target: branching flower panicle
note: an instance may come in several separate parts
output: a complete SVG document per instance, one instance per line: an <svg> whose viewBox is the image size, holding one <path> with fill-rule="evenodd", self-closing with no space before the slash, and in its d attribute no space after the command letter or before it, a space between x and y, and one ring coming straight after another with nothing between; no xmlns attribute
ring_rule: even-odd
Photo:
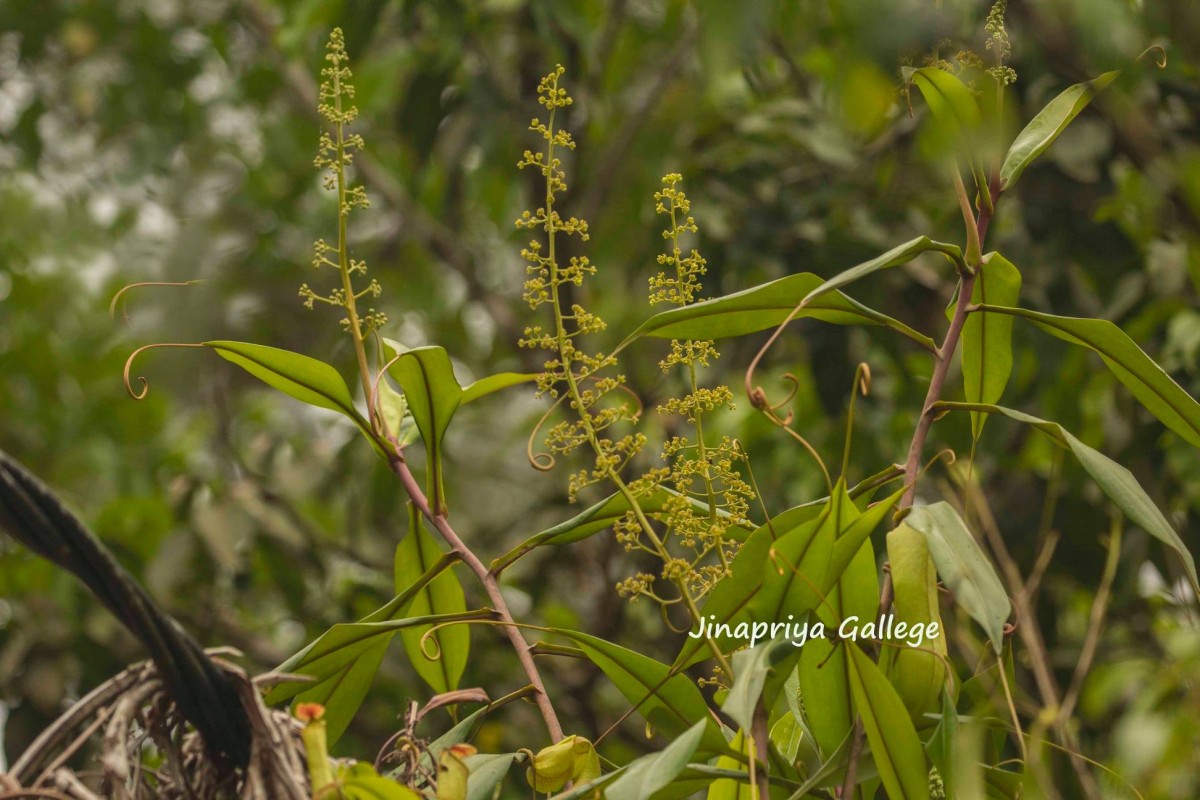
<svg viewBox="0 0 1200 800"><path fill-rule="evenodd" d="M575 148L569 132L556 127L557 112L573 102L559 83L564 70L561 65L539 82L539 101L549 113L546 123L535 118L529 127L544 140L539 152L526 151L517 166L538 170L545 180L544 204L535 211L524 211L515 226L542 233L521 252L527 264L524 298L533 310L550 305L554 327L529 326L519 344L551 353L537 382L539 395L563 398L572 413L549 429L545 443L552 453L568 454L586 445L594 459L591 467L573 474L568 482L571 500L586 486L605 480L615 487L630 508L629 514L613 528L626 547L645 549L663 564L659 575L639 574L617 588L624 594L650 597L665 607L681 603L692 623L701 619L696 597L727 571L727 548L699 543L723 541L710 518L705 525L687 518L695 486L732 474L737 444L725 442L711 460L701 451L700 461L707 467L659 468L632 482L626 482L621 473L647 443L641 432L613 433L616 425L636 422L641 410L617 394L627 392L624 375L615 374L616 360L612 355L587 352L579 341L587 335L604 329L604 322L578 303L564 309L564 286L578 287L597 270L585 256L573 257L561 264L556 250L559 234L588 239L587 222L573 217L564 219L554 207L558 197L567 187L560 153ZM673 267L674 278L665 270L657 289L663 301L683 303L694 301L705 262L697 253L682 257L677 237L696 228L694 221L678 208L686 197L663 194L659 200L661 210L672 209L671 255L660 263ZM692 548L687 558L674 554L643 508L645 498L669 480L688 487L673 512L675 522L670 524ZM692 399L684 403L701 439L699 416L710 406L728 404L732 394L711 389L700 394L693 383ZM708 346L673 349L674 363L706 363L717 354ZM726 675L733 671L717 642L707 637L707 645ZM721 563L717 572L705 572L696 565L714 551ZM674 595L663 599L653 588L660 577L673 587ZM727 502L730 519L742 519L746 507ZM726 488L731 496L746 496L730 481ZM716 483L705 489L716 493ZM717 517L715 502L709 506Z"/></svg>
<svg viewBox="0 0 1200 800"><path fill-rule="evenodd" d="M1006 65L1006 61L1011 54L1011 45L1005 25L1005 17L1007 5L1007 0L997 0L990 9L985 24L985 30L988 36L985 46L987 50L992 52L996 60L996 66L990 68L986 71L1003 87L1016 82L1017 74L1013 68Z"/></svg>
<svg viewBox="0 0 1200 800"><path fill-rule="evenodd" d="M684 554L665 557L660 576L640 573L624 580L618 587L621 594L635 600L643 596L659 599L653 588L657 578L685 585L694 599L704 596L717 582L729 574L729 564L737 550L737 542L726 534L732 526L744 524L754 492L735 467L746 458L736 441L724 436L716 445L705 441L702 417L722 407L733 409L733 395L728 386L700 387L697 367L708 367L719 355L712 340L672 340L670 354L659 363L664 373L680 367L686 374L689 392L681 397L668 399L658 407L659 413L682 416L692 428L692 437L675 436L664 444L661 457L671 466L650 471L633 485L642 494L667 485L674 491L660 515L668 531L662 542ZM684 257L679 238L698 231L686 194L678 186L683 177L673 173L663 177L663 188L655 194L657 213L669 216L669 224L662 234L669 248L657 258L663 270L649 280L650 305L665 303L681 306L695 302L701 289L699 277L706 272L706 262L695 248ZM616 526L619 540L630 550L640 549L655 553L654 546L645 542L642 528L632 511ZM707 511L700 510L692 500L704 502Z"/></svg>
<svg viewBox="0 0 1200 800"><path fill-rule="evenodd" d="M574 102L558 82L565 70L560 66L541 80L538 89L539 102L548 111L547 120L533 119L529 128L540 135L544 144L537 152L526 150L517 167L535 169L544 177L544 203L534 211L525 211L515 223L517 228L540 232L545 240L533 239L521 253L528 265L523 297L533 310L548 304L553 308L554 327L528 326L519 345L551 352L537 381L538 393L558 397L566 392L573 416L550 427L545 442L552 453L568 454L587 444L596 458L592 467L571 476L568 490L573 501L582 488L619 473L645 444L645 436L632 432L613 438L608 431L619 423L637 420L637 409L613 394L624 387L625 375L602 374L617 364L613 356L585 351L578 343L579 338L605 329L605 322L576 302L565 310L562 295L563 286L579 287L597 270L586 256L573 256L562 264L557 255L558 235L578 236L582 242L589 239L587 222L575 217L563 218L555 208L556 199L568 187L560 153L576 146L569 132L558 125L558 112Z"/></svg>
<svg viewBox="0 0 1200 800"><path fill-rule="evenodd" d="M957 75L976 93L983 91L976 83L975 76L985 73L992 78L1000 89L1016 82L1018 76L1015 70L1006 63L1011 55L1011 43L1005 24L1007 0L995 0L989 10L985 24L985 49L994 57L994 65L986 68L983 57L969 49L959 49L951 59L942 58L941 51L954 47L954 41L947 39L939 41L933 52L923 56L922 65L936 68Z"/></svg>
<svg viewBox="0 0 1200 800"><path fill-rule="evenodd" d="M694 219L690 214L690 201L682 190L675 188L683 176L672 172L662 179L665 188L655 193L656 213L670 215L670 225L661 235L672 244L670 252L658 254L657 261L664 269L650 279L650 304L667 303L678 305L686 305L694 302L700 287L699 276L706 274L706 262L696 249L692 249L686 257L679 246L679 238L683 235L699 231Z"/></svg>
<svg viewBox="0 0 1200 800"><path fill-rule="evenodd" d="M304 283L298 293L310 310L318 303L343 309L345 314L340 325L353 337L366 392L370 394L369 377L363 340L387 323L387 316L371 307L363 314L358 307L358 301L381 296L382 288L374 278L361 288L355 286L355 277L366 278L367 264L351 257L347 237L347 220L353 211L369 207L369 202L364 187L350 184L346 172L365 143L360 135L348 133L347 128L357 117L357 109L353 103L354 93L343 34L340 28L334 28L327 43L318 110L327 127L320 133L318 153L313 164L323 172L323 187L338 194L338 235L336 244L320 238L315 242L312 263L314 268L332 268L338 273L340 285L323 294Z"/></svg>

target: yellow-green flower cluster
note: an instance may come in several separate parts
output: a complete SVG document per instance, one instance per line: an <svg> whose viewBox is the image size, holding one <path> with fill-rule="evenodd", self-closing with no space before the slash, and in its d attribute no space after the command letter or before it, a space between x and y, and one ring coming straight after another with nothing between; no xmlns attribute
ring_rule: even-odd
<svg viewBox="0 0 1200 800"><path fill-rule="evenodd" d="M1016 82L1017 74L1013 68L1006 66L1005 61L1011 54L1011 45L1005 25L1005 19L1007 0L997 0L990 9L985 24L985 30L988 36L985 47L995 55L997 65L986 70L1002 87Z"/></svg>
<svg viewBox="0 0 1200 800"><path fill-rule="evenodd" d="M593 464L569 477L569 491L572 501L585 486L602 481L610 482L630 505L630 512L613 527L617 537L628 549L650 552L661 565L656 573L638 573L617 586L621 594L635 598L645 596L666 606L682 603L693 620L700 615L695 601L726 575L737 544L726 534L731 526L744 524L752 491L739 475L737 465L746 458L736 442L726 437L711 446L704 438L702 417L722 406L732 406L732 392L726 387L699 387L696 372L718 355L711 341L674 341L661 366L665 372L683 367L688 374L689 393L663 402L659 412L682 416L694 430L694 438L672 438L663 450L664 465L627 484L621 473L647 443L643 433L614 433L622 423L636 422L640 412L620 395L628 391L624 376L616 373L614 356L585 350L581 340L604 329L605 322L576 302L567 308L564 294L567 287L580 287L597 269L585 256L574 256L564 261L558 256L559 235L588 239L588 223L574 217L564 219L554 205L567 186L561 156L576 146L569 133L556 125L557 113L573 102L559 82L564 70L559 67L539 82L539 101L549 113L546 122L535 118L529 126L544 142L537 152L527 150L517 166L536 170L544 177L544 202L535 210L522 213L515 226L541 234L520 251L527 264L523 298L533 310L549 305L554 325L529 325L520 345L549 352L537 382L538 392L566 403L571 413L550 428L544 441L552 454L569 454L582 447L592 452ZM697 301L707 264L695 249L684 255L679 239L698 230L686 195L677 187L681 176L669 175L655 198L658 212L671 217L664 235L670 246L657 260L662 269L650 282L651 303L689 304ZM652 495L666 496L665 504L656 513L658 524L643 510ZM660 580L674 588L664 597L655 592Z"/></svg>
<svg viewBox="0 0 1200 800"><path fill-rule="evenodd" d="M617 363L613 356L585 351L576 343L582 337L605 329L604 321L577 303L564 309L563 292L565 286L579 287L597 270L586 256L572 256L563 264L556 253L560 235L577 236L584 242L589 238L587 222L574 217L564 219L555 208L556 199L567 187L561 154L576 147L570 133L557 125L557 113L574 101L558 83L564 71L561 65L541 80L538 89L539 102L548 112L547 120L533 119L529 127L543 139L543 147L536 152L527 149L517 167L535 169L544 177L544 203L533 211L525 211L515 223L517 228L539 232L543 239L534 239L520 253L527 263L523 297L533 310L549 304L553 313L554 327L528 326L519 345L551 353L537 381L538 395L565 396L573 415L549 428L545 443L552 453L567 454L587 444L595 457L594 465L571 476L568 489L572 501L583 487L617 475L645 444L645 436L633 432L614 437L609 430L619 423L637 420L637 412L627 402L614 396L626 384L624 375L603 374Z"/></svg>
<svg viewBox="0 0 1200 800"><path fill-rule="evenodd" d="M358 314L356 302L366 297L377 298L383 290L374 279L362 290L355 290L352 277L367 273L365 262L350 257L346 234L346 221L353 210L370 206L364 187L349 184L345 171L353 164L355 154L365 146L361 135L348 133L346 127L357 118L357 109L353 103L354 93L343 34L340 28L334 28L327 44L318 105L319 114L329 127L320 134L318 152L313 165L324 172L322 183L326 189L337 193L339 214L337 245L331 244L320 238L314 243L313 268L331 267L339 273L342 285L324 294L318 293L306 283L300 287L299 294L307 308L312 309L318 303L345 309L346 315L340 323L359 340L386 324L386 315L371 308L364 314Z"/></svg>
<svg viewBox="0 0 1200 800"><path fill-rule="evenodd" d="M675 172L663 177L664 188L655 194L656 213L670 215L670 225L661 235L672 244L670 252L658 254L657 261L665 269L650 279L650 305L666 302L676 305L686 305L694 302L700 287L699 276L706 274L706 262L696 249L692 249L688 256L683 256L679 243L680 236L698 231L694 218L689 215L691 204L685 193L675 187L683 178Z"/></svg>
<svg viewBox="0 0 1200 800"><path fill-rule="evenodd" d="M662 414L683 416L693 429L694 438L675 436L665 443L661 456L671 466L652 470L630 485L636 496L644 496L668 486L672 491L659 514L668 531L661 544L675 549L660 554L656 543L646 541L644 526L632 511L614 527L618 538L628 550L644 550L664 560L659 577L641 572L621 582L617 591L633 600L645 596L665 603L653 589L658 577L684 587L694 600L701 597L729 573L729 563L737 551L737 542L727 535L731 526L745 524L753 491L737 470L746 457L736 441L724 436L714 445L705 441L703 416L722 407L733 409L733 393L727 386L700 387L696 368L706 367L719 356L711 340L672 340L670 354L659 363L664 373L681 366L687 377L689 392L680 397L670 398L657 407ZM699 276L705 274L705 261L694 248L684 257L679 238L698 231L686 194L678 187L682 176L672 173L663 178L664 188L655 194L657 212L670 218L663 236L669 243L668 252L659 255L657 262L665 268L650 280L650 304L667 303L682 306L695 302L701 289Z"/></svg>

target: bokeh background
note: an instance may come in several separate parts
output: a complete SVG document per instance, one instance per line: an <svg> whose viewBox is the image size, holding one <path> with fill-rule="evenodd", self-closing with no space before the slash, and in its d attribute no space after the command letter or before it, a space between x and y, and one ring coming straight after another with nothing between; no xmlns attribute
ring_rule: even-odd
<svg viewBox="0 0 1200 800"><path fill-rule="evenodd" d="M922 153L923 102L909 116L899 71L934 50L983 49L985 3L968 0L685 1L671 0L296 0L0 0L0 445L56 487L163 604L206 643L238 646L253 670L268 670L332 623L362 616L391 596L391 554L405 527L402 493L345 420L287 401L205 351L151 351L134 368L151 382L147 400L132 402L120 382L125 357L143 343L231 338L299 350L350 369L353 356L332 315L303 309L296 288L311 276L311 241L333 235L334 206L311 164L316 149L315 78L329 29L345 28L368 150L359 170L373 206L355 219L354 247L383 285L388 335L409 345L444 344L463 378L538 365L514 344L530 315L520 300L523 267L513 221L537 190L517 169L540 76L562 62L575 101L567 120L580 146L571 158L567 212L591 221L586 252L601 270L589 302L609 321L608 346L650 313L644 292L661 240L651 198L664 172L683 173L708 263L707 294L726 293L799 270L829 275L922 233L957 242L960 216L942 172ZM1024 306L1115 320L1194 394L1200 393L1200 14L1190 0L1012 0L1008 26L1018 78L1009 106L1023 122L1066 85L1130 63L1151 42L1168 47L1166 69L1135 68L1091 106L1003 202L988 240L1024 271ZM1200 795L1200 642L1194 605L1179 600L1179 567L1140 532L1126 537L1108 620L1077 717L1084 750L1120 771L1150 798ZM1014 556L1027 574L1048 536L1059 540L1038 594L1038 621L1061 681L1074 669L1103 562L1109 511L1081 473L1030 432L995 420L987 426L975 467ZM67 703L143 654L73 580L0 537L0 769ZM1093 357L1018 324L1016 368L1004 402L1059 422L1132 469L1198 553L1200 455L1154 422ZM859 405L852 480L903 458L931 367L927 356L893 335L799 322L769 359L769 387L786 370L799 377L798 426L836 463L855 364L867 360L875 377L872 397ZM525 439L544 406L521 388L460 411L447 446L454 523L487 559L575 512L565 501L565 472L538 473L525 462ZM505 589L518 619L577 627L668 659L677 641L652 609L618 600L612 586L635 567L607 534L562 551L538 551L509 572ZM822 482L798 449L750 411L740 378L762 336L723 345L719 367L742 401L726 425L749 449L766 504L774 512L819 495ZM950 285L934 258L856 284L852 296L940 337ZM374 754L408 699L428 696L397 644L340 753ZM545 662L571 729L594 738L624 711L617 693L588 665L572 660ZM494 697L521 685L506 642L478 629L464 685L485 685ZM656 367L664 346L650 341L629 352L623 366L648 408L677 389ZM482 746L515 748L537 723L531 709L511 708L484 730ZM134 290L110 319L111 296L128 282L196 280L197 287ZM949 419L935 427L930 447L969 448L964 425ZM921 488L927 500L950 488L949 472L936 466ZM641 749L645 731L631 722L610 741ZM1019 705L1038 708L1018 651Z"/></svg>

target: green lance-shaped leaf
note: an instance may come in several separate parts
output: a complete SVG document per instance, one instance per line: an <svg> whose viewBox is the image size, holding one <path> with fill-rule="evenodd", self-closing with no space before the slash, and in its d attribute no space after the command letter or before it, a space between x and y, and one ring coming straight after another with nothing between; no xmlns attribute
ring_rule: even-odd
<svg viewBox="0 0 1200 800"><path fill-rule="evenodd" d="M461 404L466 404L503 389L535 381L539 375L535 373L523 373L505 372L484 377L470 384L463 389Z"/></svg>
<svg viewBox="0 0 1200 800"><path fill-rule="evenodd" d="M739 778L723 778L712 783L706 795L706 800L754 800L755 794L752 787L739 774ZM739 732L730 744L732 748L747 758L753 758L754 754L751 747L751 742L745 730ZM742 772L742 767L740 761L732 756L725 755L719 758L716 763L717 768L723 770Z"/></svg>
<svg viewBox="0 0 1200 800"><path fill-rule="evenodd" d="M649 657L599 638L574 630L551 628L550 632L573 640L647 721L655 729L672 738L679 736L699 721L708 721L701 745L705 752L716 753L728 750L724 739L711 719L706 703L694 681L684 674L673 673L670 667Z"/></svg>
<svg viewBox="0 0 1200 800"><path fill-rule="evenodd" d="M431 661L422 649L422 638L431 626L407 628L400 633L403 645L416 672L438 693L448 692L457 688L466 665L470 647L470 631L468 626L453 625L434 633L438 658ZM436 541L424 527L420 513L409 503L409 531L397 546L395 553L394 581L398 593L416 582L444 556ZM422 586L409 603L407 613L413 616L454 614L466 611L464 592L453 570L446 570Z"/></svg>
<svg viewBox="0 0 1200 800"><path fill-rule="evenodd" d="M485 722L488 715L509 703L532 696L537 690L531 685L527 685L523 689L491 702L465 717L436 739L429 743L426 754L423 758L423 767L430 768L439 759L442 753L451 746L466 743L473 739Z"/></svg>
<svg viewBox="0 0 1200 800"><path fill-rule="evenodd" d="M335 744L348 728L369 691L390 644L391 635L368 638L354 657L327 677L301 692L294 699L294 704L307 703L317 703L327 708L322 720L326 725L329 746Z"/></svg>
<svg viewBox="0 0 1200 800"><path fill-rule="evenodd" d="M1097 94L1107 87L1120 75L1121 70L1105 72L1095 79L1073 85L1057 96L1038 113L1017 136L1010 146L1000 170L1000 186L1002 190L1010 188L1018 179L1025 169L1047 149Z"/></svg>
<svg viewBox="0 0 1200 800"><path fill-rule="evenodd" d="M905 519L907 524L923 534L938 573L954 595L956 602L985 629L997 654L1003 647L1003 627L1011 612L1010 602L994 569L955 509L947 503L940 502L929 505L915 507Z"/></svg>
<svg viewBox="0 0 1200 800"><path fill-rule="evenodd" d="M802 650L788 639L780 638L775 640L761 641L734 654L732 664L735 679L722 705L723 711L743 730L750 731L753 714L761 698L763 707L772 709L776 699Z"/></svg>
<svg viewBox="0 0 1200 800"><path fill-rule="evenodd" d="M917 624L926 629L932 623L937 623L940 631L942 624L938 601L937 573L924 536L906 523L902 523L887 534L887 548L894 593L894 614L897 622L904 622L910 629ZM944 657L947 653L944 636L926 638L922 646L935 652L903 646L899 649L885 648L881 663L917 726L923 726L930 721L924 716L940 698L945 684L945 665L939 655Z"/></svg>
<svg viewBox="0 0 1200 800"><path fill-rule="evenodd" d="M894 319L871 309L839 292L832 292L813 300L797 313L795 308L825 281L820 277L806 272L792 275L731 294L667 310L652 316L625 339L621 348L643 337L687 339L717 339L741 336L776 327L795 312L794 318L808 317L832 324L853 325L881 325L892 329L911 339L927 349L936 349L933 340Z"/></svg>
<svg viewBox="0 0 1200 800"><path fill-rule="evenodd" d="M319 702L327 707L325 719L328 726L330 744L336 742L354 716L368 691L392 637L399 631L446 623L495 619L495 613L488 608L452 614L429 615L381 621L350 623L336 625L286 662L277 671L313 677L313 682L290 682L278 685L267 694L265 702L274 703L293 698L298 702Z"/></svg>
<svg viewBox="0 0 1200 800"><path fill-rule="evenodd" d="M319 794L320 797L328 796L348 800L421 800L421 795L389 778L379 776L369 763L359 762L343 766L338 770L337 791Z"/></svg>
<svg viewBox="0 0 1200 800"><path fill-rule="evenodd" d="M906 83L916 87L921 93L930 109L936 125L935 133L939 138L938 146L952 155L964 157L969 163L981 190L986 186L983 169L983 159L981 135L983 115L978 102L969 87L958 77L935 67L924 67L917 69L906 67L901 70Z"/></svg>
<svg viewBox="0 0 1200 800"><path fill-rule="evenodd" d="M837 630L836 626L826 630L824 638L810 638L802 649L797 671L809 727L821 753L827 756L833 753L850 732L853 725L853 713L844 646L833 639L832 634ZM830 603L837 601L835 589L830 596Z"/></svg>
<svg viewBox="0 0 1200 800"><path fill-rule="evenodd" d="M843 479L834 486L831 501L817 518L780 537L772 546L772 555L763 566L762 586L752 604L752 618L762 622L784 621L790 616L801 621L807 612L816 606L824 594L822 590L840 528L858 516L858 512L848 494Z"/></svg>
<svg viewBox="0 0 1200 800"><path fill-rule="evenodd" d="M469 772L466 800L490 800L497 795L497 790L506 777L514 762L522 761L527 757L522 753L507 753L503 754L477 754L466 757L465 762Z"/></svg>
<svg viewBox="0 0 1200 800"><path fill-rule="evenodd" d="M474 747L467 748L448 748L443 751L438 759L437 774L436 796L437 800L467 800L468 786L470 771L464 759L467 752L474 752Z"/></svg>
<svg viewBox="0 0 1200 800"><path fill-rule="evenodd" d="M701 616L709 627L725 623L734 632L740 623L752 624L751 604L758 594L771 559L771 551L777 536L782 539L817 519L824 511L828 503L827 499L798 506L783 512L750 534L731 563L731 576L717 584L701 610ZM866 509L860 516L856 516L839 538L834 542L828 567L819 585L822 593L829 591L843 573L865 541L903 494L901 490ZM674 668L685 668L705 659L708 652L704 639L688 638L673 663ZM741 644L741 640L728 635L714 637L724 652L728 652Z"/></svg>
<svg viewBox="0 0 1200 800"><path fill-rule="evenodd" d="M406 445L413 436L415 427L409 419L407 402L402 393L395 390L388 379L384 378L378 382L376 401L376 406L383 425L384 432L402 446ZM408 420L407 431L405 424Z"/></svg>
<svg viewBox="0 0 1200 800"><path fill-rule="evenodd" d="M947 797L958 797L956 790L955 747L958 736L958 719L955 699L951 694L949 688L944 686L941 698L941 715L934 732L926 744L926 751L932 763L939 771Z"/></svg>
<svg viewBox="0 0 1200 800"><path fill-rule="evenodd" d="M1098 451L1086 445L1059 424L1042 419L1003 406L942 402L936 407L946 410L973 411L990 414L998 414L1032 426L1071 451L1084 469L1107 497L1121 510L1130 521L1167 545L1178 554L1194 587L1200 592L1200 587L1193 557L1182 540L1130 471Z"/></svg>
<svg viewBox="0 0 1200 800"><path fill-rule="evenodd" d="M982 113L973 93L958 77L935 67L910 68L901 69L905 80L920 90L936 120L953 128L963 134L969 134L980 127L982 120Z"/></svg>
<svg viewBox="0 0 1200 800"><path fill-rule="evenodd" d="M986 785L987 797L1002 800L1028 800L1039 796L1040 787L1030 783L1033 771L1027 768L1020 772L996 766L988 765L983 767L983 779ZM1038 757L1036 752L1046 740L1042 738L1040 742L1036 741L1026 746L1031 758Z"/></svg>
<svg viewBox="0 0 1200 800"><path fill-rule="evenodd" d="M384 629L370 626L380 623L391 623L403 620L411 602L420 590L458 560L457 555L445 554L416 581L382 607L356 623L335 625L277 667L276 672L300 674L322 680L326 679L365 649L364 642L374 635L385 633ZM268 704L283 702L294 697L306 688L312 686L312 682L286 682L275 685L266 695L265 699Z"/></svg>
<svg viewBox="0 0 1200 800"><path fill-rule="evenodd" d="M439 513L446 510L442 473L444 436L452 418L460 406L500 390L536 379L536 375L516 373L501 373L480 379L464 389L457 381L450 358L445 349L439 346L430 346L408 349L394 340L383 338L383 342L389 362L388 373L401 386L409 409L426 448L429 495Z"/></svg>
<svg viewBox="0 0 1200 800"><path fill-rule="evenodd" d="M1126 334L1115 324L1107 320L1064 317L1018 308L986 305L981 310L1017 316L1028 320L1040 329L1062 340L1091 349L1098 354L1120 382L1125 385L1144 406L1165 425L1194 446L1200 447L1200 404L1184 390Z"/></svg>
<svg viewBox="0 0 1200 800"><path fill-rule="evenodd" d="M749 624L749 606L761 586L763 573L774 540L771 528L765 525L749 535L730 565L731 575L717 584L709 595L701 611L701 617L705 624L712 626L727 624L732 632L741 621ZM705 639L688 636L673 664L674 669L683 669L705 659L709 651ZM713 636L724 653L740 645L740 641L728 635Z"/></svg>
<svg viewBox="0 0 1200 800"><path fill-rule="evenodd" d="M332 366L314 358L287 350L255 344L232 341L212 341L203 343L223 358L241 367L258 379L293 398L310 405L339 412L351 419L355 424L369 434L371 428L356 410L345 380Z"/></svg>
<svg viewBox="0 0 1200 800"><path fill-rule="evenodd" d="M662 750L636 759L625 767L615 781L608 786L604 793L605 800L645 800L666 787L684 770L698 748L707 728L707 723L702 720L691 727Z"/></svg>
<svg viewBox="0 0 1200 800"><path fill-rule="evenodd" d="M962 366L965 398L968 402L997 403L1001 398L1011 374L1013 361L1011 343L1012 320L1010 316L979 311L969 315L962 330ZM985 255L972 292L972 303L1010 306L1018 302L1022 276L1017 268L1000 254L994 252ZM972 414L972 436L978 438L982 431L986 415ZM952 310L947 309L948 316L952 316Z"/></svg>
<svg viewBox="0 0 1200 800"><path fill-rule="evenodd" d="M557 546L577 542L608 529L615 522L623 518L630 507L627 497L618 492L599 502L573 517L527 539L509 552L492 561L490 568L493 573L499 573L531 551L541 546ZM639 506L651 519L657 517L669 501L679 496L676 491L666 488L659 488L637 499ZM743 541L750 533L750 529L735 524L727 530L727 536ZM707 516L708 504L689 496L688 501L697 512ZM718 508L718 515L729 518L729 513Z"/></svg>
<svg viewBox="0 0 1200 800"><path fill-rule="evenodd" d="M924 752L903 702L878 666L854 642L845 642L848 655L849 673L855 708L862 719L875 764L888 796L892 800L928 800L927 765Z"/></svg>
<svg viewBox="0 0 1200 800"><path fill-rule="evenodd" d="M902 486L896 492L865 508L860 515L855 516L838 538L835 544L824 588L831 588L835 581L839 580L844 572L860 551L863 544L891 511L903 496L905 490Z"/></svg>
<svg viewBox="0 0 1200 800"><path fill-rule="evenodd" d="M336 625L279 666L276 671L307 676L313 680L280 683L268 691L264 700L269 704L293 700L297 702L319 702L327 708L325 718L331 745L341 736L363 702L395 633L411 627L427 629L431 625L458 619L490 619L494 613L488 610L445 615L428 615L405 618L411 603L422 588L449 568L458 558L448 554L439 559L413 584L387 604L357 623ZM442 634L455 628L442 628Z"/></svg>
<svg viewBox="0 0 1200 800"><path fill-rule="evenodd" d="M442 470L442 449L444 436L451 419L462 401L463 391L455 377L450 359L444 347L430 346L404 350L396 343L384 338L385 347L393 361L387 371L402 388L411 413L425 445L427 456L427 477L430 500L439 514L446 510Z"/></svg>
<svg viewBox="0 0 1200 800"><path fill-rule="evenodd" d="M831 753L853 728L854 716L846 648L832 636L844 620L857 617L860 624L875 618L879 604L879 592L875 560L869 539L863 537L848 563L826 593L826 602L816 607L813 617L826 627L826 638L810 638L802 650L798 673L800 688L811 730L823 753ZM854 504L846 504L840 526L842 533L839 539L845 538L861 516Z"/></svg>
<svg viewBox="0 0 1200 800"><path fill-rule="evenodd" d="M772 725L770 733L771 741L785 759L793 764L800 758L800 745L811 736L801 718L789 711L782 714L776 722ZM795 675L794 669L790 675Z"/></svg>
<svg viewBox="0 0 1200 800"><path fill-rule="evenodd" d="M940 252L957 265L960 270L965 269L961 249L954 245L938 242L924 235L898 246L870 260L850 268L825 281L811 290L801 301L801 305L806 308L815 303L825 295L875 272L907 263L922 253L932 251Z"/></svg>

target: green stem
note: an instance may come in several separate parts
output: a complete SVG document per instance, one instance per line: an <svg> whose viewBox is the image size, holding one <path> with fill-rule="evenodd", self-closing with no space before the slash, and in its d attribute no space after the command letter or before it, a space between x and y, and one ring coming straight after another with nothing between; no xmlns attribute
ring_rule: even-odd
<svg viewBox="0 0 1200 800"><path fill-rule="evenodd" d="M337 116L335 145L336 149L335 171L338 197L338 269L341 277L350 332L354 345L365 401L370 404L372 379L359 319L356 308L356 300L351 277L347 237L347 195L345 173L345 151L344 123L342 117L342 91L340 81L340 69L335 66L333 73L333 87L334 109ZM373 413L368 409L368 419L374 419Z"/></svg>

